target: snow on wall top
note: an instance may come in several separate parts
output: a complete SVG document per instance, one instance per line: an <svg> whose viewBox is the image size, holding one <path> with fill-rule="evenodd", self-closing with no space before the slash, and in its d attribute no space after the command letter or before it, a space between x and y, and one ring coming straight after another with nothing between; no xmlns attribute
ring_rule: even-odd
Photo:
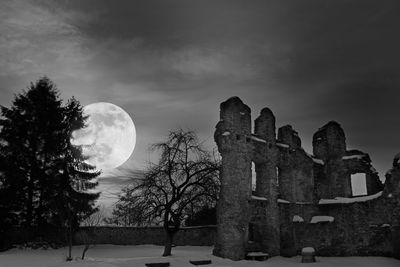
<svg viewBox="0 0 400 267"><path fill-rule="evenodd" d="M320 159L312 157L311 157L314 163L321 164L319 165L324 165L324 161Z"/></svg>
<svg viewBox="0 0 400 267"><path fill-rule="evenodd" d="M287 148L289 148L289 145L282 143L277 142L276 145L280 147Z"/></svg>
<svg viewBox="0 0 400 267"><path fill-rule="evenodd" d="M251 139L257 141L265 143L267 143L267 141L263 139L259 138L255 136L251 136Z"/></svg>
<svg viewBox="0 0 400 267"><path fill-rule="evenodd" d="M310 222L311 223L328 222L332 222L334 221L334 217L330 216L313 216Z"/></svg>
<svg viewBox="0 0 400 267"><path fill-rule="evenodd" d="M367 155L365 154L357 154L353 155L344 156L341 158L345 160L350 159L361 159Z"/></svg>
<svg viewBox="0 0 400 267"><path fill-rule="evenodd" d="M364 202L372 200L380 197L381 196L382 196L383 191L381 191L373 195L364 196L360 197L348 198L341 197L337 197L333 199L319 199L321 200L317 203L321 205L330 204L347 204L359 202Z"/></svg>
<svg viewBox="0 0 400 267"><path fill-rule="evenodd" d="M315 252L314 248L310 247L305 247L303 248L302 249L302 253L314 253Z"/></svg>
<svg viewBox="0 0 400 267"><path fill-rule="evenodd" d="M282 199L278 199L277 201L278 203L291 204L291 203L301 205L306 205L315 204L312 202L291 202L287 200Z"/></svg>
<svg viewBox="0 0 400 267"><path fill-rule="evenodd" d="M297 215L294 215L292 221L295 222L304 222L304 220L301 216Z"/></svg>
<svg viewBox="0 0 400 267"><path fill-rule="evenodd" d="M267 201L267 198L263 197L260 197L252 195L251 198L251 199L258 200Z"/></svg>
<svg viewBox="0 0 400 267"><path fill-rule="evenodd" d="M316 158L315 156L310 154L304 150L307 156L311 158L313 161L313 162L318 164L323 165L325 164L323 160L321 159Z"/></svg>

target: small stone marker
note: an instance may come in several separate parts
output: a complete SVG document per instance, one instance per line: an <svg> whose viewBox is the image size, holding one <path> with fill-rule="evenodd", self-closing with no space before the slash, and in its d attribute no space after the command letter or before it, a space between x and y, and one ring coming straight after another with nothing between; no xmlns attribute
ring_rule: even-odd
<svg viewBox="0 0 400 267"><path fill-rule="evenodd" d="M302 257L302 263L307 263L316 262L315 257L315 249L311 247L307 247L303 248L301 253Z"/></svg>
<svg viewBox="0 0 400 267"><path fill-rule="evenodd" d="M145 263L146 266L151 267L166 267L170 266L170 263L168 262L161 262L157 263Z"/></svg>
<svg viewBox="0 0 400 267"><path fill-rule="evenodd" d="M190 263L197 266L198 265L207 265L212 263L212 261L210 260L192 260L188 262L190 262Z"/></svg>
<svg viewBox="0 0 400 267"><path fill-rule="evenodd" d="M268 259L269 255L268 253L258 252L251 252L247 254L245 258L247 260L251 260L264 261Z"/></svg>

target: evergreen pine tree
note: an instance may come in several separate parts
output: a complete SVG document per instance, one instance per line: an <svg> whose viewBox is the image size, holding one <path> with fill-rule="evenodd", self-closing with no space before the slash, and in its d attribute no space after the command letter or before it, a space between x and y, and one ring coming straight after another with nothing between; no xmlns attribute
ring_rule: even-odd
<svg viewBox="0 0 400 267"><path fill-rule="evenodd" d="M89 191L98 184L92 180L100 174L85 162L81 149L72 145L70 141L72 132L84 126L85 119L82 113L82 107L76 99L72 98L63 106L56 87L48 78L44 77L31 84L28 90L16 95L11 108L1 107L0 134L0 158L2 162L0 172L0 189L2 193L0 200L0 211L8 215L3 218L15 217L18 225L46 227L50 225L61 227L78 225L79 221L96 211L94 202L100 194Z"/></svg>

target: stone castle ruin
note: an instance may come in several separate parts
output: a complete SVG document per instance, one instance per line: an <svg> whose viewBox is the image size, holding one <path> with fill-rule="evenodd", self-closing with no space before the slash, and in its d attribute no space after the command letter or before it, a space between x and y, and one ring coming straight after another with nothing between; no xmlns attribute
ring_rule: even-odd
<svg viewBox="0 0 400 267"><path fill-rule="evenodd" d="M318 130L313 137L313 155L308 154L301 146L301 140L296 131L289 125L279 128L276 137L275 117L270 109L264 108L254 122L254 132L252 132L251 109L236 96L222 103L220 107L220 120L217 125L214 137L222 158L221 190L217 208L217 234L214 254L218 256L238 260L245 258L246 253L258 251L267 253L271 256L277 255L290 256L297 255L305 245L314 247L319 255L380 255L400 257L400 155L395 158L392 170L387 173L385 185L382 184L368 154L358 150L347 150L344 131L338 123L331 121ZM367 195L353 196L351 178L365 179ZM256 179L254 192L252 185L252 163L255 167Z"/></svg>

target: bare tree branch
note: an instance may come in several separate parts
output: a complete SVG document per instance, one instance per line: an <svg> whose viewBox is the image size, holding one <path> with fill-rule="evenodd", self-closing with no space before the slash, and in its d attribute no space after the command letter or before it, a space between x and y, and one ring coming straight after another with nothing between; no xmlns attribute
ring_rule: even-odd
<svg viewBox="0 0 400 267"><path fill-rule="evenodd" d="M139 180L137 184L123 190L123 192L113 212L114 218L121 220L130 225L141 225L150 222L163 225L167 235L167 242L164 255L170 255L172 240L174 235L179 229L185 217L186 217L206 206L211 206L215 205L219 188L218 171L219 173L219 162L207 152L201 148L194 132L190 131L177 130L169 133L166 141L152 145L151 149L161 151L158 164L150 163L145 173L144 178Z"/></svg>

